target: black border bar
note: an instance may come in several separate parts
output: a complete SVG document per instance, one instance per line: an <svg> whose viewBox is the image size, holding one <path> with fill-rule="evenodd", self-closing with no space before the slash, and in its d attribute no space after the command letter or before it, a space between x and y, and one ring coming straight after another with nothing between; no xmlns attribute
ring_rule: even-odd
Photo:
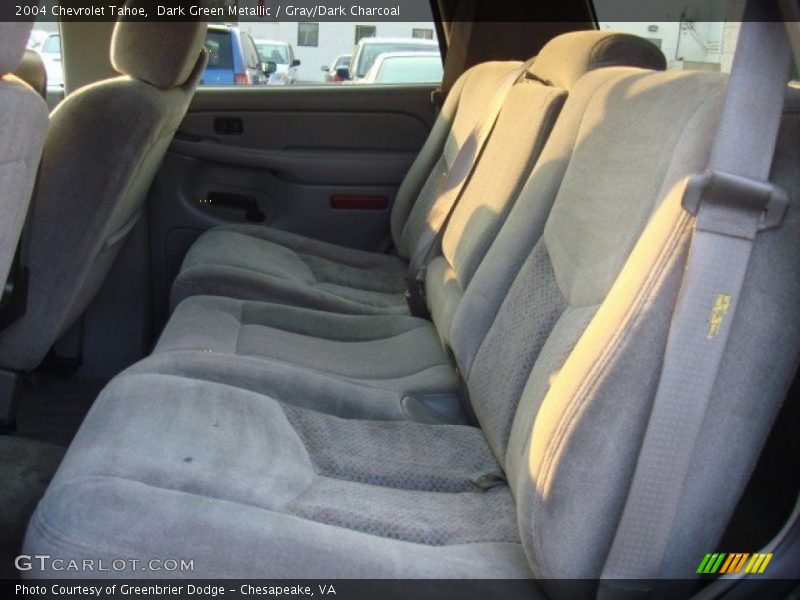
<svg viewBox="0 0 800 600"><path fill-rule="evenodd" d="M386 21L407 22L431 20L431 6L429 0L127 0L46 0L0 0L0 21L63 21L110 22L122 18L137 21L265 22L275 21L328 22L377 22ZM716 0L593 0L593 4L599 20L630 22L669 22L742 21L742 14L728 14L729 7L737 5ZM485 5L479 5L477 14L466 20L485 21L568 22L585 22L588 13L586 3L592 0L493 0Z"/></svg>

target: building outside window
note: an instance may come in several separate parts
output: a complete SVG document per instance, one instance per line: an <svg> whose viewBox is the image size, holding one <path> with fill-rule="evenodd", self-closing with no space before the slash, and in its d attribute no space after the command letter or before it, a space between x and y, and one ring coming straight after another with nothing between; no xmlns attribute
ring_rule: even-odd
<svg viewBox="0 0 800 600"><path fill-rule="evenodd" d="M319 45L319 23L298 22L298 38L297 45L299 46L316 47Z"/></svg>
<svg viewBox="0 0 800 600"><path fill-rule="evenodd" d="M375 37L377 29L376 26L364 25L356 25L355 30L355 34L354 43L357 44L362 38L369 37Z"/></svg>

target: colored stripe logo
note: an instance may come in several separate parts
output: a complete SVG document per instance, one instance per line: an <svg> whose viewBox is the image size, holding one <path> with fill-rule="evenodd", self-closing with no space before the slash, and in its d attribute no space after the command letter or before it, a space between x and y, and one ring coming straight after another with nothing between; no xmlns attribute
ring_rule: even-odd
<svg viewBox="0 0 800 600"><path fill-rule="evenodd" d="M696 571L699 574L730 574L743 572L750 574L762 574L773 557L773 553L706 553Z"/></svg>

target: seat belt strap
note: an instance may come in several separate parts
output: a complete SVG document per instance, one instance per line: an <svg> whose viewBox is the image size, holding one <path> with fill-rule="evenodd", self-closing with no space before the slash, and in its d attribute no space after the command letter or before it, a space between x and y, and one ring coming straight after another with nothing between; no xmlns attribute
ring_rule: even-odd
<svg viewBox="0 0 800 600"><path fill-rule="evenodd" d="M789 50L784 26L773 3L760 0L748 1L721 118L713 144L707 173L690 179L683 206L697 216L679 297L673 314L658 389L622 517L601 576L599 598L640 598L652 593L652 581L661 576L694 452L717 378L757 231L779 225L786 208L786 196L767 182L779 128L789 65Z"/></svg>
<svg viewBox="0 0 800 600"><path fill-rule="evenodd" d="M458 202L474 169L498 118L506 98L512 88L525 74L532 63L532 58L509 73L499 84L480 120L474 126L469 136L462 145L448 171L441 182L426 225L411 255L408 271L408 285L406 295L412 314L420 316L427 313L424 295L424 268L439 238L440 234Z"/></svg>

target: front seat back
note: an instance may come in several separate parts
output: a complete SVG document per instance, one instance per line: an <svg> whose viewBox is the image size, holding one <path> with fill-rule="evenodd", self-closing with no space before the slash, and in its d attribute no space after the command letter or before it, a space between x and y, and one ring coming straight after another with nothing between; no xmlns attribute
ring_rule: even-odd
<svg viewBox="0 0 800 600"><path fill-rule="evenodd" d="M69 95L52 113L32 216L28 254L30 281L26 313L0 334L0 367L28 371L39 364L55 341L74 323L97 293L122 244L139 219L145 196L174 134L184 116L206 63L204 43L207 24L192 22L171 23L119 21L114 31L111 44L111 64L122 76L91 84Z"/></svg>
<svg viewBox="0 0 800 600"><path fill-rule="evenodd" d="M0 22L0 286L0 290L4 290L28 209L48 122L47 108L43 100L25 83L11 74L20 64L33 23ZM2 300L2 306L6 305L7 297Z"/></svg>

